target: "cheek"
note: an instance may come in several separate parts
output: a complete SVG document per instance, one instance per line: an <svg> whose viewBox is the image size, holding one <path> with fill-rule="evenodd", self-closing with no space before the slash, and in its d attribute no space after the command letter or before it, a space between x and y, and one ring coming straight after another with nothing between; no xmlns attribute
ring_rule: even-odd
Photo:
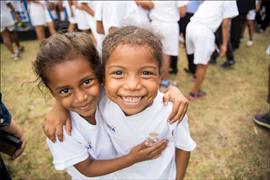
<svg viewBox="0 0 270 180"><path fill-rule="evenodd" d="M88 94L94 98L99 99L100 95L100 90L101 92L100 86L97 85L97 86L89 88L88 90Z"/></svg>
<svg viewBox="0 0 270 180"><path fill-rule="evenodd" d="M106 83L105 81L104 87L106 95L108 95L113 94L113 93L117 86L114 82L113 84L113 81L107 81Z"/></svg>
<svg viewBox="0 0 270 180"><path fill-rule="evenodd" d="M72 106L72 98L70 97L66 98L57 98L57 101L66 109L71 110Z"/></svg>

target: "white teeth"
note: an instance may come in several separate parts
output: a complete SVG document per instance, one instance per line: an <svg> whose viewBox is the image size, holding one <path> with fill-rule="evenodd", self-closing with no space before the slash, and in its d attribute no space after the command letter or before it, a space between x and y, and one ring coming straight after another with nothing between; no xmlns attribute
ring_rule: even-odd
<svg viewBox="0 0 270 180"><path fill-rule="evenodd" d="M125 103L130 104L136 104L140 102L141 98L142 97L122 97L122 99L123 99Z"/></svg>

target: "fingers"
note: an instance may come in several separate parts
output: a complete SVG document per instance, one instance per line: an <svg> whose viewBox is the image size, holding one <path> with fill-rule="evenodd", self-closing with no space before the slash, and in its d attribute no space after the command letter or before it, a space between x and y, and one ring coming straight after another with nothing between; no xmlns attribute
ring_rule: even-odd
<svg viewBox="0 0 270 180"><path fill-rule="evenodd" d="M170 99L169 95L165 94L164 93L163 100L164 105L167 105Z"/></svg>
<svg viewBox="0 0 270 180"><path fill-rule="evenodd" d="M22 144L20 148L20 149L17 150L12 157L13 161L14 160L22 154L26 146L27 142L24 136L21 137Z"/></svg>
<svg viewBox="0 0 270 180"><path fill-rule="evenodd" d="M176 103L176 100L173 104L173 107L172 111L169 116L168 120L170 124L174 122L174 121L178 119L176 119L177 117L176 116L179 110L180 110L182 114L182 109L180 109L181 105L180 107L180 100L179 102L177 101Z"/></svg>
<svg viewBox="0 0 270 180"><path fill-rule="evenodd" d="M45 135L53 142L57 141L56 140L55 135L55 130L56 132L55 127L56 126L50 126L50 124L47 119L48 118L45 118L42 123L42 128Z"/></svg>
<svg viewBox="0 0 270 180"><path fill-rule="evenodd" d="M162 140L152 146L150 147L148 147L144 150L147 155L149 159L154 159L159 157L163 151L167 146L168 141L166 140Z"/></svg>
<svg viewBox="0 0 270 180"><path fill-rule="evenodd" d="M179 120L178 123L180 123L184 117L188 109L189 104L187 103L189 102L181 104L180 110L181 108L182 110L182 112L179 111L177 115L178 116L179 114L179 118L175 120Z"/></svg>
<svg viewBox="0 0 270 180"><path fill-rule="evenodd" d="M66 122L66 127L65 127L68 135L71 135L72 127L72 123L70 119L69 118Z"/></svg>
<svg viewBox="0 0 270 180"><path fill-rule="evenodd" d="M58 140L62 142L63 140L63 129L62 125L57 125L56 130L56 132L55 132L58 139ZM55 138L54 131L53 133L53 134Z"/></svg>
<svg viewBox="0 0 270 180"><path fill-rule="evenodd" d="M173 115L175 116L169 117L169 123L171 124L178 121L179 124L185 115L188 109L188 107L189 103L187 102L180 102L179 105L178 109L175 110L177 112ZM174 108L173 111L174 112Z"/></svg>

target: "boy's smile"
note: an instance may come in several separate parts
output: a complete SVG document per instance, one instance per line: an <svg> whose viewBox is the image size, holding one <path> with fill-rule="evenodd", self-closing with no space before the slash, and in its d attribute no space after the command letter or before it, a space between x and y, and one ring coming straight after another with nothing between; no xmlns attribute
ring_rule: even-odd
<svg viewBox="0 0 270 180"><path fill-rule="evenodd" d="M153 101L157 94L160 80L159 69L158 64L152 55L150 50L147 46L129 45L119 45L112 53L105 65L105 88L106 94L114 103L118 104L123 111L128 115L132 115L140 112L152 104Z"/></svg>
<svg viewBox="0 0 270 180"><path fill-rule="evenodd" d="M99 83L94 73L87 60L83 58L77 58L75 59L69 60L52 66L47 74L48 80L48 85L53 95L61 104L65 109L76 112L89 121L90 120L92 121L95 114L97 103L99 102L100 88Z"/></svg>

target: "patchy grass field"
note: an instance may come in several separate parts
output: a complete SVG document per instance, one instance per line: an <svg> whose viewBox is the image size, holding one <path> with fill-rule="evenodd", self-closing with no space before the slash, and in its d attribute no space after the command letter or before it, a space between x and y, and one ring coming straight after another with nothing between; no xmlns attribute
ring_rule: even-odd
<svg viewBox="0 0 270 180"><path fill-rule="evenodd" d="M265 49L269 43L270 31L260 34L255 34L254 41L254 45L250 48L246 48L244 39L241 48L235 52L236 65L231 70L223 70L219 66L224 60L224 58L218 58L218 65L210 65L203 88L208 94L206 98L190 103L188 114L190 119L190 126L192 135L197 143L198 147L192 154L187 174L186 179L270 179L270 131L265 128L258 127L254 124L252 119L255 114L266 112L270 110L269 104L266 103L267 87L267 68L270 63L270 56L265 55ZM13 179L66 179L69 177L63 172L57 172L52 165L52 159L48 150L42 130L41 125L45 111L47 112L52 103L51 97L46 93L41 93L33 82L35 78L32 70L31 63L34 59L38 48L38 41L21 42L25 47L25 51L20 61L13 61L7 49L1 44L1 89L4 101L9 108L17 122L22 126L28 138L28 142L27 147L23 155L17 161L12 161L6 156L4 156L5 161L12 173ZM177 80L180 89L186 94L188 94L193 85L192 78L183 71L183 67L186 67L186 60L183 47L180 50L179 74L170 77Z"/></svg>

